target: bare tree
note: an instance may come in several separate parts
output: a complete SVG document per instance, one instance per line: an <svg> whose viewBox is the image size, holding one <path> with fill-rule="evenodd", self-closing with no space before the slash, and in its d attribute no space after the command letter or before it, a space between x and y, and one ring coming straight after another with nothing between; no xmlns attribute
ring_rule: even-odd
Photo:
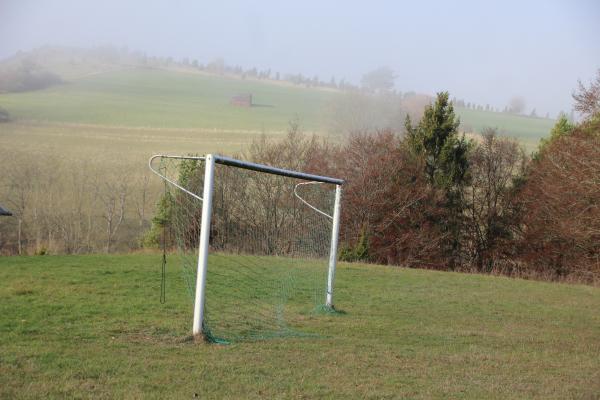
<svg viewBox="0 0 600 400"><path fill-rule="evenodd" d="M26 250L27 238L27 224L34 194L35 186L34 182L39 173L39 167L36 160L32 157L23 156L19 157L12 155L12 161L10 166L5 173L4 178L6 182L6 187L11 195L7 197L7 202L11 208L13 213L17 220L17 250L19 255L24 254Z"/></svg>
<svg viewBox="0 0 600 400"><path fill-rule="evenodd" d="M432 268L442 264L443 260L440 243L444 235L432 221L440 216L438 206L444 194L428 185L422 173L425 161L420 157L414 157L403 144L399 137L387 130L373 134L353 135L336 155L338 170L336 175L345 179L342 213L342 230L341 235L344 251L355 255L360 252L362 257L376 262Z"/></svg>
<svg viewBox="0 0 600 400"><path fill-rule="evenodd" d="M151 184L148 178L137 181L128 180L103 166L99 168L90 162L74 160L64 161L47 153L43 158L36 154L0 149L0 164L4 173L0 176L0 200L12 211L14 216L0 221L2 236L0 243L0 253L7 254L81 253L114 248L117 234L131 248L135 247L144 227L142 221L146 218ZM125 231L127 213L135 214L137 210L141 224L130 224ZM137 203L129 202L130 194L138 194Z"/></svg>
<svg viewBox="0 0 600 400"><path fill-rule="evenodd" d="M519 205L514 195L515 183L523 174L527 165L527 157L516 141L506 138L499 138L495 129L486 129L483 133L483 142L475 146L470 155L469 160L472 178L470 187L464 192L467 218L466 226L468 241L465 247L469 253L470 264L482 272L489 272L503 260L512 256L506 252L511 249L510 243L513 238L513 232L519 224Z"/></svg>
<svg viewBox="0 0 600 400"><path fill-rule="evenodd" d="M146 221L147 204L149 192L149 184L150 180L148 174L145 174L138 179L138 195L135 199L135 205L137 214L139 221L139 226L143 228Z"/></svg>
<svg viewBox="0 0 600 400"><path fill-rule="evenodd" d="M403 124L405 116L402 105L402 98L394 93L381 93L373 94L349 91L339 96L337 96L328 104L330 120L330 129L333 133L340 134L357 134L379 130L384 130L388 129L397 132L403 131Z"/></svg>
<svg viewBox="0 0 600 400"><path fill-rule="evenodd" d="M394 83L396 76L392 69L388 67L380 67L363 75L361 82L362 86L366 89L374 92L389 91L394 88Z"/></svg>
<svg viewBox="0 0 600 400"><path fill-rule="evenodd" d="M126 179L123 178L116 182L112 181L104 183L103 190L99 192L99 199L103 207L102 217L105 221L106 225L106 239L105 252L110 252L114 237L125 217L126 201L129 189L126 182Z"/></svg>
<svg viewBox="0 0 600 400"><path fill-rule="evenodd" d="M525 110L526 105L525 101L522 97L518 96L514 96L516 97L511 98L508 105L508 112L515 114L522 114Z"/></svg>
<svg viewBox="0 0 600 400"><path fill-rule="evenodd" d="M522 238L519 244L521 261L527 266L527 270L549 278L574 278L592 282L600 280L600 123L597 121L568 135L562 136L549 143L539 159L533 163L520 196L525 208L522 224Z"/></svg>
<svg viewBox="0 0 600 400"><path fill-rule="evenodd" d="M100 196L99 197L100 189L99 178L98 173L94 171L90 171L88 183L88 191L90 198L87 211L85 216L86 224L85 247L86 251L90 251L94 248L92 240L95 230L96 211Z"/></svg>
<svg viewBox="0 0 600 400"><path fill-rule="evenodd" d="M588 88L580 81L578 81L578 90L572 94L575 101L574 110L589 118L600 113L600 70L599 68L595 79Z"/></svg>

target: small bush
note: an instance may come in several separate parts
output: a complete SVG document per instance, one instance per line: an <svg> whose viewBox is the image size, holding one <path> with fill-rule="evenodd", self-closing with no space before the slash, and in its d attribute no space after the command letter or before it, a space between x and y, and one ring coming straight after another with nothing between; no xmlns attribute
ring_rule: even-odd
<svg viewBox="0 0 600 400"><path fill-rule="evenodd" d="M38 90L63 83L62 79L55 73L45 70L34 64L24 63L19 67L0 71L0 92L20 92Z"/></svg>
<svg viewBox="0 0 600 400"><path fill-rule="evenodd" d="M339 259L346 262L369 261L369 246L367 234L363 231L357 243L353 246L347 244L343 244L340 249L339 255Z"/></svg>
<svg viewBox="0 0 600 400"><path fill-rule="evenodd" d="M7 111L1 108L0 109L0 123L3 123L8 122L11 120L10 115Z"/></svg>

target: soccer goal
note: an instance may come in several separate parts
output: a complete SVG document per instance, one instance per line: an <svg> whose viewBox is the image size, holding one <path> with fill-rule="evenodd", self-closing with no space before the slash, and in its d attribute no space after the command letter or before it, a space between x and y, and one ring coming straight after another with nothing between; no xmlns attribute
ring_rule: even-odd
<svg viewBox="0 0 600 400"><path fill-rule="evenodd" d="M212 341L228 341L253 340L271 337L299 336L316 334L305 329L304 324L315 312L329 312L334 310L334 286L340 219L341 188L343 180L209 154L201 157L189 156L155 155L149 161L150 169L164 180L165 189L156 218L166 228L162 240L168 247L177 248L182 260L184 276L190 293L194 300L192 333Z"/></svg>

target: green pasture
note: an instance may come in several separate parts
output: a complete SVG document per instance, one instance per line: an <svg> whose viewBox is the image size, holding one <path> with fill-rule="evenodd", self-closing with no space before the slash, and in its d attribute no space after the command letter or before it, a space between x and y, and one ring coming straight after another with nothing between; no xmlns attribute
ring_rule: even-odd
<svg viewBox="0 0 600 400"><path fill-rule="evenodd" d="M474 110L465 108L457 108L457 113L460 117L462 123L461 128L468 132L475 132L480 133L486 128L496 128L500 135L511 137L520 141L528 150L532 150L536 148L541 138L548 136L555 123L553 119L532 117L527 116Z"/></svg>
<svg viewBox="0 0 600 400"><path fill-rule="evenodd" d="M48 89L24 93L0 93L0 107L6 108L17 121L34 121L38 123L88 125L109 128L135 128L143 141L143 134L150 129L214 131L221 133L224 142L228 142L227 135L257 134L264 132L273 134L285 132L291 120L298 120L305 131L327 134L331 125L332 105L341 94L337 91L296 86L284 82L262 81L204 74L200 73L145 69L140 68L102 72L88 75ZM497 128L501 134L517 138L532 150L543 136L547 136L554 123L551 119L531 117L458 108L457 112L461 118L463 129L468 132L478 132L487 127ZM255 106L247 108L234 106L229 103L234 95L251 92Z"/></svg>
<svg viewBox="0 0 600 400"><path fill-rule="evenodd" d="M167 128L183 128L254 131L285 131L290 120L299 119L306 130L315 131L321 129L327 108L326 104L336 93L331 91L294 87L284 84L272 84L255 81L205 75L198 73L187 73L145 69L136 69L108 72L91 75L65 84L44 90L32 92L0 95L0 106L6 108L15 118L39 121L79 123L113 126ZM251 92L255 106L249 108L232 106L229 102L234 95Z"/></svg>
<svg viewBox="0 0 600 400"><path fill-rule="evenodd" d="M341 263L336 278L336 304L345 314L303 314L292 320L295 329L318 335L214 345L189 341L193 305L175 258L168 258L166 304L159 303L160 255L156 254L69 256L0 257L0 398L13 399L92 398L96 399L287 398L467 398L471 399L578 398L596 399L600 389L600 290L595 287L516 280L508 278ZM254 296L250 285L238 287L240 298ZM210 301L218 303L222 295L215 294ZM246 318L240 310L238 319Z"/></svg>

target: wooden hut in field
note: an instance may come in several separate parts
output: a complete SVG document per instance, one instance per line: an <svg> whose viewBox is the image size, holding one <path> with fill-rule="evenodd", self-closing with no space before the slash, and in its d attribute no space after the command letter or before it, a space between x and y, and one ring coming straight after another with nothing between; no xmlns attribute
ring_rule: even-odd
<svg viewBox="0 0 600 400"><path fill-rule="evenodd" d="M239 107L252 107L252 94L248 93L246 94L239 94L231 98L230 103L231 105Z"/></svg>

